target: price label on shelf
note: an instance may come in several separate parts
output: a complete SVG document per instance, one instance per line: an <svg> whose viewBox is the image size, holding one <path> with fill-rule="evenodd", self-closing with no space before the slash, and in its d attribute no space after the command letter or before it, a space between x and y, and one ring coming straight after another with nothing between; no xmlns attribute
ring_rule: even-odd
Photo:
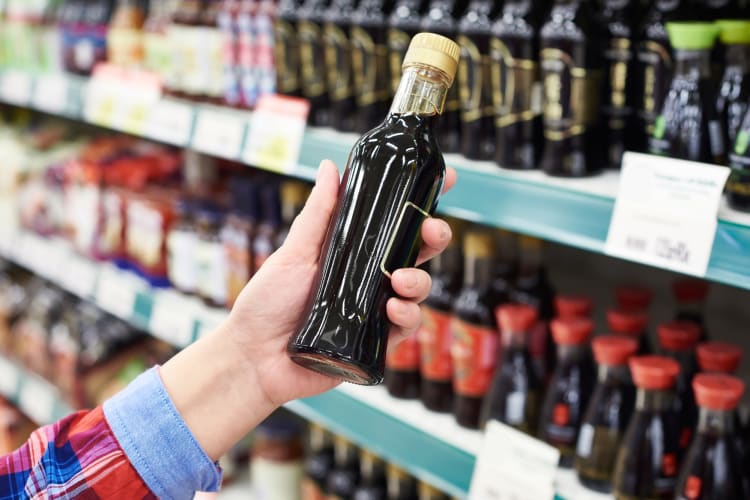
<svg viewBox="0 0 750 500"><path fill-rule="evenodd" d="M69 98L69 91L70 87L68 78L62 74L47 74L37 77L33 99L33 106L42 111L54 114L59 114L64 113L68 110Z"/></svg>
<svg viewBox="0 0 750 500"><path fill-rule="evenodd" d="M196 300L185 297L174 291L163 291L155 295L149 326L150 333L174 346L182 348L190 344L193 339L194 326L196 317L192 312L203 306L198 304Z"/></svg>
<svg viewBox="0 0 750 500"><path fill-rule="evenodd" d="M15 397L19 382L20 377L20 373L16 365L6 358L1 356L0 357L0 394L5 397L11 399Z"/></svg>
<svg viewBox="0 0 750 500"><path fill-rule="evenodd" d="M107 265L101 267L98 279L96 294L96 302L103 309L121 318L126 320L130 319L133 314L137 293L145 288L134 276Z"/></svg>
<svg viewBox="0 0 750 500"><path fill-rule="evenodd" d="M33 82L30 74L22 71L11 70L4 73L0 84L0 95L4 101L9 103L23 106L29 104L31 100Z"/></svg>
<svg viewBox="0 0 750 500"><path fill-rule="evenodd" d="M557 449L497 421L491 421L487 424L482 447L478 455L469 491L469 500L524 500L528 499L541 500L552 500L555 496L555 481L560 453Z"/></svg>
<svg viewBox="0 0 750 500"><path fill-rule="evenodd" d="M145 130L146 136L154 140L180 146L186 146L189 142L194 120L194 109L191 105L171 100L164 99L160 101L150 110Z"/></svg>
<svg viewBox="0 0 750 500"><path fill-rule="evenodd" d="M230 159L234 159L239 156L243 141L248 117L244 114L207 108L199 110L192 140L192 147L202 153Z"/></svg>
<svg viewBox="0 0 750 500"><path fill-rule="evenodd" d="M93 295L97 280L98 270L98 265L90 260L75 254L70 253L60 273L58 280L62 287L80 297L89 297Z"/></svg>
<svg viewBox="0 0 750 500"><path fill-rule="evenodd" d="M49 383L33 376L30 376L24 379L19 399L19 405L23 412L29 415L31 419L40 424L52 423L54 407L56 399L56 389Z"/></svg>
<svg viewBox="0 0 750 500"><path fill-rule="evenodd" d="M243 153L243 162L281 173L288 172L296 167L303 138L310 106L308 101L303 99L272 95L260 97L256 108L251 117L248 135Z"/></svg>
<svg viewBox="0 0 750 500"><path fill-rule="evenodd" d="M628 152L624 156L619 188L605 246L606 254L701 277L706 273L717 228L717 215L724 186L729 174L729 168L713 165Z"/></svg>

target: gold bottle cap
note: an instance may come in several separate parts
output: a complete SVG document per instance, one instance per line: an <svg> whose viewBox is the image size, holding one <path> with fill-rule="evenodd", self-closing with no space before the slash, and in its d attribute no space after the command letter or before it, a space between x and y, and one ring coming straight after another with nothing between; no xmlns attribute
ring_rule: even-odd
<svg viewBox="0 0 750 500"><path fill-rule="evenodd" d="M413 37L410 44L404 59L402 67L417 63L431 66L444 72L449 78L449 85L452 84L457 69L460 51L459 46L453 41L448 38L432 33L419 33Z"/></svg>
<svg viewBox="0 0 750 500"><path fill-rule="evenodd" d="M493 243L491 235L488 232L475 230L471 230L466 232L464 236L463 247L464 254L476 258L487 258L491 256L493 252Z"/></svg>

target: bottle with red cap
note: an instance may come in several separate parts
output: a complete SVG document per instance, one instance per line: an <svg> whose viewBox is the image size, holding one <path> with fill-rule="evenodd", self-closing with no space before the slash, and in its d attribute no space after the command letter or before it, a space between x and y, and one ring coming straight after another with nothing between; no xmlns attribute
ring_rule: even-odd
<svg viewBox="0 0 750 500"><path fill-rule="evenodd" d="M611 491L611 481L617 452L634 408L635 398L635 391L628 368L628 360L637 352L638 344L635 339L608 335L594 338L592 344L595 360L598 366L597 380L583 418L576 447L575 466L579 480L587 488L605 493Z"/></svg>
<svg viewBox="0 0 750 500"><path fill-rule="evenodd" d="M633 338L637 340L639 344L638 354L647 354L652 352L647 330L648 316L643 310L611 309L607 311L606 317L610 332L614 334Z"/></svg>
<svg viewBox="0 0 750 500"><path fill-rule="evenodd" d="M695 356L695 351L700 335L700 328L692 322L675 320L670 322L663 323L658 326L657 333L660 347L664 355L669 356L680 364L680 372L677 378L675 389L676 396L674 399L675 411L680 421L680 448L684 451L689 446L697 419L698 412L690 383L697 371L697 364Z"/></svg>
<svg viewBox="0 0 750 500"><path fill-rule="evenodd" d="M529 336L538 318L536 309L528 305L509 304L501 306L496 309L497 320L502 333L503 353L502 361L493 378L491 388L484 403L481 420L482 428L489 420L494 419L529 434L534 433L538 420L538 414L542 388L542 384L534 368L529 348Z"/></svg>
<svg viewBox="0 0 750 500"><path fill-rule="evenodd" d="M557 347L557 363L543 402L539 427L539 437L559 450L561 454L560 463L561 467L572 467L580 423L589 400L594 382L594 371L589 352L589 339L593 331L594 325L590 319L577 317L556 318L551 323L551 329L554 341Z"/></svg>
<svg viewBox="0 0 750 500"><path fill-rule="evenodd" d="M709 337L706 328L704 316L704 309L709 290L709 284L705 281L694 279L682 279L672 282L672 290L677 306L675 319L689 321L693 322L701 328L701 334L700 341L706 341Z"/></svg>
<svg viewBox="0 0 750 500"><path fill-rule="evenodd" d="M675 496L676 500L743 499L750 498L750 488L747 481L747 475L740 452L736 446L736 432L734 413L744 391L744 383L733 376L721 374L699 374L694 379L692 384L700 410L700 416L697 433L688 451L680 471Z"/></svg>
<svg viewBox="0 0 750 500"><path fill-rule="evenodd" d="M558 318L590 318L593 310L593 302L590 297L583 295L572 295L558 294L555 298L554 302Z"/></svg>
<svg viewBox="0 0 750 500"><path fill-rule="evenodd" d="M652 290L644 286L636 285L624 285L616 288L615 293L617 308L626 311L638 311L647 312L651 304L653 296Z"/></svg>
<svg viewBox="0 0 750 500"><path fill-rule="evenodd" d="M455 301L450 327L452 336L451 345L451 356L453 364L454 416L460 425L471 428L478 428L482 402L489 389L498 358L499 338L494 312L491 287L493 256L493 243L489 232L474 230L466 232L463 243L464 261L464 284Z"/></svg>
<svg viewBox="0 0 750 500"><path fill-rule="evenodd" d="M698 364L701 372L716 373L731 375L734 374L739 366L742 356L742 348L733 344L722 342L706 342L699 345L696 349Z"/></svg>
<svg viewBox="0 0 750 500"><path fill-rule="evenodd" d="M613 491L616 500L645 499L671 499L674 495L680 456L678 425L673 403L675 383L680 369L676 361L667 357L650 355L633 357L629 361L632 377L637 388L635 412L630 421L617 455L613 479Z"/></svg>

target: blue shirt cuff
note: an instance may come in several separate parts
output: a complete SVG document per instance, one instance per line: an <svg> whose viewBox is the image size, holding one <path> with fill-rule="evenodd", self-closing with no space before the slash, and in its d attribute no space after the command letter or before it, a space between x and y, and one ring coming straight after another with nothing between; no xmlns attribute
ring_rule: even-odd
<svg viewBox="0 0 750 500"><path fill-rule="evenodd" d="M123 450L142 479L155 495L162 499L179 499L192 498L196 491L218 491L221 485L222 474L220 469L204 452L180 415L167 392L158 372L158 368L154 367L138 377L122 391L104 403L103 410L110 427Z"/></svg>

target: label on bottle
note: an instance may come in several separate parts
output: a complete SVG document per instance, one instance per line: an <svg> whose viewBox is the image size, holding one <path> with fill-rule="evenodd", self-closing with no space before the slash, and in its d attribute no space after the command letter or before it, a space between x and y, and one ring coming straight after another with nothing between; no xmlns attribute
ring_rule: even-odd
<svg viewBox="0 0 750 500"><path fill-rule="evenodd" d="M453 375L453 364L451 356L451 344L452 340L451 329L451 315L447 313L433 309L423 304L421 308L422 314L422 325L419 330L417 336L420 345L421 361L421 374L424 379L440 382L449 382Z"/></svg>
<svg viewBox="0 0 750 500"><path fill-rule="evenodd" d="M349 41L346 34L340 27L333 24L325 24L323 31L323 35L325 51L325 59L327 71L327 78L329 95L332 101L338 101L346 99L352 95L351 55Z"/></svg>
<svg viewBox="0 0 750 500"><path fill-rule="evenodd" d="M550 420L544 426L544 432L546 441L560 448L564 454L573 453L573 447L576 443L576 437L577 427L575 423L571 424L570 407L565 403L556 403L550 416Z"/></svg>
<svg viewBox="0 0 750 500"><path fill-rule="evenodd" d="M639 104L638 114L646 123L646 136L652 136L654 132L653 126L657 115L661 110L668 91L673 69L673 61L669 46L655 41L645 41L640 44L637 57L642 68L643 80L643 101Z"/></svg>
<svg viewBox="0 0 750 500"><path fill-rule="evenodd" d="M322 490L315 481L307 477L303 477L301 484L301 491L302 495L301 500L325 500L325 496Z"/></svg>
<svg viewBox="0 0 750 500"><path fill-rule="evenodd" d="M701 478L690 474L686 481L685 486L683 493L685 497L689 500L696 500L700 498L702 487L702 482Z"/></svg>
<svg viewBox="0 0 750 500"><path fill-rule="evenodd" d="M497 37L490 40L490 67L492 98L496 120L496 127L501 128L520 122L529 121L542 113L542 85L539 79L539 67L536 61L525 59L515 59L506 44Z"/></svg>
<svg viewBox="0 0 750 500"><path fill-rule="evenodd" d="M120 66L136 66L140 65L143 59L143 44L142 31L138 29L122 28L110 28L107 35L108 53L108 62Z"/></svg>
<svg viewBox="0 0 750 500"><path fill-rule="evenodd" d="M162 248L164 237L163 217L161 213L144 204L136 202L129 202L127 210L127 235L126 239L128 255L145 267L153 267L158 264L162 256Z"/></svg>
<svg viewBox="0 0 750 500"><path fill-rule="evenodd" d="M203 71L206 73L204 94L215 99L220 99L224 94L225 81L224 64L224 37L221 31L213 27L204 27L201 31L201 36L205 58Z"/></svg>
<svg viewBox="0 0 750 500"><path fill-rule="evenodd" d="M391 91L395 94L399 87L402 71L402 64L411 39L408 33L397 29L389 29L387 38L388 42L388 53L391 81Z"/></svg>
<svg viewBox="0 0 750 500"><path fill-rule="evenodd" d="M458 68L458 92L461 104L461 117L464 122L472 122L487 116L494 116L494 110L492 100L493 92L490 68L490 56L488 52L488 42L486 38L483 39L485 47L480 48L473 40L461 34L457 40L461 48L461 53Z"/></svg>
<svg viewBox="0 0 750 500"><path fill-rule="evenodd" d="M197 273L197 288L201 296L205 297L217 304L222 304L226 303L227 297L227 288L226 279L227 275L226 264L226 256L223 245L219 242L215 241L211 241L199 240L195 254Z"/></svg>
<svg viewBox="0 0 750 500"><path fill-rule="evenodd" d="M457 393L463 396L482 397L488 392L498 357L499 341L497 331L493 328L471 324L455 317L453 317L450 325L452 336L451 352L454 369L454 388Z"/></svg>
<svg viewBox="0 0 750 500"><path fill-rule="evenodd" d="M324 94L326 90L326 64L323 46L321 40L321 32L320 28L317 24L307 21L300 21L298 28L298 35L300 55L302 89L304 93L305 97L312 98L320 96Z"/></svg>
<svg viewBox="0 0 750 500"><path fill-rule="evenodd" d="M288 95L297 93L300 89L300 84L298 76L299 72L299 49L296 32L292 24L282 19L277 19L274 26L275 45L274 46L275 53L274 55L277 67L277 84L279 93Z"/></svg>
<svg viewBox="0 0 750 500"><path fill-rule="evenodd" d="M601 73L596 71L574 66L573 58L562 50L550 48L546 48L541 51L541 66L543 75L545 102L544 115L544 134L546 139L552 141L560 141L584 134L588 128L596 123L599 110L599 104Z"/></svg>
<svg viewBox="0 0 750 500"><path fill-rule="evenodd" d="M389 343L386 358L386 366L391 369L402 371L415 371L419 369L420 356L419 345L417 341L417 333L405 337L400 343Z"/></svg>
<svg viewBox="0 0 750 500"><path fill-rule="evenodd" d="M594 426L589 423L584 423L581 427L577 441L576 450L577 455L583 458L587 458L591 456L595 432Z"/></svg>
<svg viewBox="0 0 750 500"><path fill-rule="evenodd" d="M608 101L603 109L607 122L608 137L607 142L607 163L612 166L619 166L625 151L625 129L627 122L627 118L631 111L627 101L626 89L629 67L632 57L630 40L626 38L613 38L608 48L605 52L605 57L608 62L609 77L607 83L609 87L605 97Z"/></svg>
<svg viewBox="0 0 750 500"><path fill-rule="evenodd" d="M144 51L144 65L146 69L155 73L161 78L163 83L167 83L169 76L171 61L171 53L168 35L161 33L145 33L143 37Z"/></svg>
<svg viewBox="0 0 750 500"><path fill-rule="evenodd" d="M242 231L231 230L223 231L224 246L227 258L227 271L228 303L232 305L246 284L250 280L253 262L251 251L251 244L249 240L248 234Z"/></svg>
<svg viewBox="0 0 750 500"><path fill-rule="evenodd" d="M390 96L390 83L387 78L388 72L379 70L387 67L388 62L388 48L381 44L376 44L368 32L360 27L354 26L351 31L352 70L357 102L359 106L368 106L374 103L388 100Z"/></svg>

